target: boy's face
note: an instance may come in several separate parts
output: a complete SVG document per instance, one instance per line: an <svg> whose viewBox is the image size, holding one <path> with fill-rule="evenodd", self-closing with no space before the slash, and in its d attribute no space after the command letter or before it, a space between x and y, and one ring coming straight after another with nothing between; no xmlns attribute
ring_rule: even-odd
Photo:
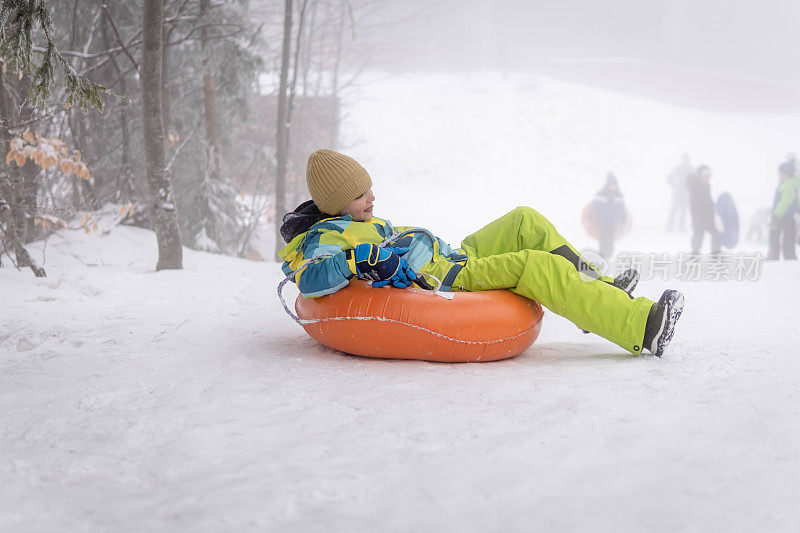
<svg viewBox="0 0 800 533"><path fill-rule="evenodd" d="M367 191L344 207L339 214L342 215L349 215L356 221L366 221L373 217L373 204L375 197L370 188Z"/></svg>

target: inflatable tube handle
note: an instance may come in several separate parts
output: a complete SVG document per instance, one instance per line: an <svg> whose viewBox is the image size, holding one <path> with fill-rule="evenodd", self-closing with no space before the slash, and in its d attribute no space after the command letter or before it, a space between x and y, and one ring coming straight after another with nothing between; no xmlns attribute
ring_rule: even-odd
<svg viewBox="0 0 800 533"><path fill-rule="evenodd" d="M298 268L287 275L278 285L277 290L279 298L285 311L294 321L300 325L308 324L316 322L316 320L304 320L295 315L288 307L282 294L284 285L290 280L293 279L294 275L308 264L320 261L327 257L331 256L333 254L320 254L322 255L315 256L303 262Z"/></svg>
<svg viewBox="0 0 800 533"><path fill-rule="evenodd" d="M283 307L286 312L294 321L300 325L302 325L307 322L301 319L293 313L288 307L282 294L283 286L290 280L294 273L287 275L285 279L281 281L278 285L278 295Z"/></svg>

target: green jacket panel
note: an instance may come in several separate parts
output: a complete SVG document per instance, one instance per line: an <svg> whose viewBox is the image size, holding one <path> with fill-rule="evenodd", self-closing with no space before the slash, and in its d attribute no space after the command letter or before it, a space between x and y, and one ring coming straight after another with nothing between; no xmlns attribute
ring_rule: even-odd
<svg viewBox="0 0 800 533"><path fill-rule="evenodd" d="M773 205L773 215L777 217L793 217L798 208L798 196L800 193L800 177L785 178L781 180L776 190Z"/></svg>

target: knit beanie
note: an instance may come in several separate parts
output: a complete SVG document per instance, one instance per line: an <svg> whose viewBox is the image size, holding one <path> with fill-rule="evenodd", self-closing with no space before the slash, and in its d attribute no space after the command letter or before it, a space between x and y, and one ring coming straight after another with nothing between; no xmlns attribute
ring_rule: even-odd
<svg viewBox="0 0 800 533"><path fill-rule="evenodd" d="M306 178L308 189L315 203L322 212L333 215L337 214L351 202L363 194L372 187L372 181L366 170L355 160L343 154L327 149L319 149L310 155L307 166Z"/></svg>

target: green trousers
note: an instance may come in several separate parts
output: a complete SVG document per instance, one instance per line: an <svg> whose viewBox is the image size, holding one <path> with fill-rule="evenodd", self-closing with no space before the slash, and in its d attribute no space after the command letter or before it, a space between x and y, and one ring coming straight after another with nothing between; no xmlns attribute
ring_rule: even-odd
<svg viewBox="0 0 800 533"><path fill-rule="evenodd" d="M462 249L469 258L453 281L453 290L478 291L496 289L509 289L518 294L537 301L553 312L566 318L581 328L597 334L633 353L641 353L646 321L653 301L642 297L632 299L622 290L611 285L612 278L602 276L596 268L583 259L573 246L568 243L545 217L531 208L519 207L462 240Z"/></svg>

